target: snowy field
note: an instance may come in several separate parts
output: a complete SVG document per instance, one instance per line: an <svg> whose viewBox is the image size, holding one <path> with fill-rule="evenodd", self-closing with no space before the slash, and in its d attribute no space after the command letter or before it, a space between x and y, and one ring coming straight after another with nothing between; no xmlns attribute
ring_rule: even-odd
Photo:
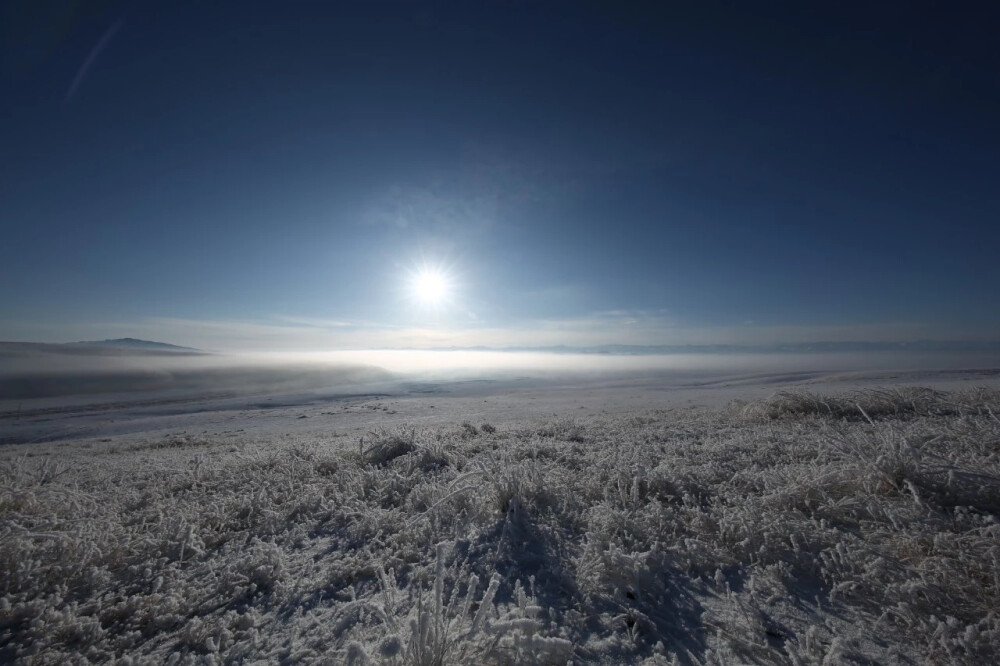
<svg viewBox="0 0 1000 666"><path fill-rule="evenodd" d="M778 367L769 372L618 376L462 378L402 382L384 377L335 389L186 398L181 393L3 401L0 408L0 605L0 662L30 664L206 664L239 663L395 664L990 664L1000 660L1000 387L995 372L798 372Z"/></svg>

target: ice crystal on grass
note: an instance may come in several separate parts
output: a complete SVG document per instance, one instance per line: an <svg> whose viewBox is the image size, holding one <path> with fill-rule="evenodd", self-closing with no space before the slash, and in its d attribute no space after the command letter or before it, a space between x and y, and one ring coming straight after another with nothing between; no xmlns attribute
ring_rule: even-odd
<svg viewBox="0 0 1000 666"><path fill-rule="evenodd" d="M363 437L360 445L362 458L367 464L377 466L385 465L399 457L408 454L416 449L415 439L416 435L415 430L398 429L393 431L381 430L376 430L369 434L366 441Z"/></svg>
<svg viewBox="0 0 1000 666"><path fill-rule="evenodd" d="M219 440L136 440L67 448L0 449L0 661L7 663L229 663L480 664L647 663L651 664L994 663L1000 658L1000 424L997 392L889 388L827 396L785 392L755 403L538 423L454 424L432 429L379 427L347 446L332 438Z"/></svg>

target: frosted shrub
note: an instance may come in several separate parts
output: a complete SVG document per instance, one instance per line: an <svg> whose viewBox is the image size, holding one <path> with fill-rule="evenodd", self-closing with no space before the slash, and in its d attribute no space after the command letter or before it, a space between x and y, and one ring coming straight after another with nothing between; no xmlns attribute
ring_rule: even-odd
<svg viewBox="0 0 1000 666"><path fill-rule="evenodd" d="M573 646L568 640L544 636L545 625L537 619L544 612L518 583L515 588L515 603L504 606L498 604L496 599L502 580L495 572L477 601L480 585L479 577L471 573L462 588L456 581L447 593L446 543L439 543L436 548L435 572L431 591L418 590L416 603L409 615L405 632L396 617L401 593L391 572L387 573L380 568L378 574L381 590L381 609L391 633L380 645L379 652L392 662L399 658L403 663L418 666L437 666L445 664L478 662L484 659L515 663L566 663Z"/></svg>
<svg viewBox="0 0 1000 666"><path fill-rule="evenodd" d="M870 389L832 396L821 396L804 390L778 391L769 398L753 402L744 406L742 412L744 417L753 420L798 417L812 415L836 418L845 418L861 419L863 414L876 418L885 416L904 417L937 414L946 415L960 412L963 406L953 399L946 399L946 394L929 388L902 386L903 387ZM989 392L970 397L973 402L991 398ZM963 397L958 400L968 400Z"/></svg>
<svg viewBox="0 0 1000 666"><path fill-rule="evenodd" d="M382 429L371 432L366 438L362 438L360 446L363 460L368 464L378 466L384 465L401 456L408 454L416 449L415 436L415 429L407 430L403 429L387 430Z"/></svg>

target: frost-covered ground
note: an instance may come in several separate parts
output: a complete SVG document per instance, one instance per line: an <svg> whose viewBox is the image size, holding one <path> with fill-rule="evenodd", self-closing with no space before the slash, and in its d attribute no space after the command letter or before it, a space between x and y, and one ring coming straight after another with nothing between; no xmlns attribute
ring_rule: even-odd
<svg viewBox="0 0 1000 666"><path fill-rule="evenodd" d="M988 388L939 391L911 386L832 390L827 387L773 393L774 387L744 393L754 400L731 401L732 392L669 394L650 390L638 405L609 388L560 393L553 387L512 398L470 390L462 396L373 397L270 408L250 403L194 414L105 411L76 428L72 412L7 414L2 426L22 439L40 431L39 442L0 446L0 663L328 663L332 664L647 663L720 664L997 663L1000 652L1000 392Z"/></svg>

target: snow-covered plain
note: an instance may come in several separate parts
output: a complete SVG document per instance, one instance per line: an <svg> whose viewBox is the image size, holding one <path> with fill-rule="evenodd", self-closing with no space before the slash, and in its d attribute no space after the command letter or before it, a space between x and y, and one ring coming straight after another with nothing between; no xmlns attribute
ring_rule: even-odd
<svg viewBox="0 0 1000 666"><path fill-rule="evenodd" d="M0 423L0 583L0 663L325 663L334 664L589 663L712 664L997 663L1000 654L1000 383L995 372L798 372L778 367L771 372L672 376L656 374L390 380L311 391L192 398L120 396L5 402Z"/></svg>

